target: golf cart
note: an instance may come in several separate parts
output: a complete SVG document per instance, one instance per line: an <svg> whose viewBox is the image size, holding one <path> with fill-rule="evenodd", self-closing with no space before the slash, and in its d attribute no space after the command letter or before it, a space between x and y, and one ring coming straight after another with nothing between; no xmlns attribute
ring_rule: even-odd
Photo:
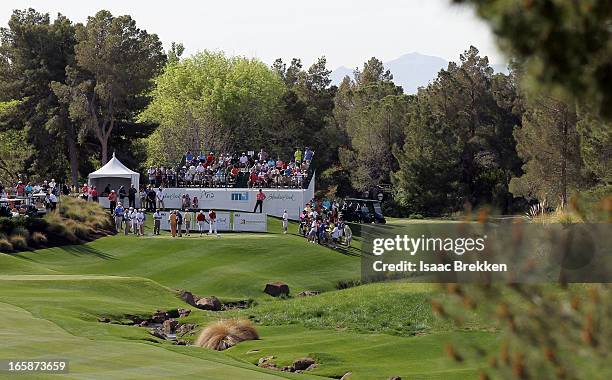
<svg viewBox="0 0 612 380"><path fill-rule="evenodd" d="M31 217L36 217L44 215L47 212L44 204L44 197L39 197L25 198L18 197L14 198L0 198L0 216L7 217L16 217L20 216Z"/></svg>
<svg viewBox="0 0 612 380"><path fill-rule="evenodd" d="M47 194L42 192L40 193L32 194L29 203L31 206L35 207L38 216L42 216L46 214L47 213L47 209L46 204Z"/></svg>
<svg viewBox="0 0 612 380"><path fill-rule="evenodd" d="M340 209L342 219L348 222L361 223L377 223L384 224L386 221L383 215L380 201L372 199L345 198Z"/></svg>

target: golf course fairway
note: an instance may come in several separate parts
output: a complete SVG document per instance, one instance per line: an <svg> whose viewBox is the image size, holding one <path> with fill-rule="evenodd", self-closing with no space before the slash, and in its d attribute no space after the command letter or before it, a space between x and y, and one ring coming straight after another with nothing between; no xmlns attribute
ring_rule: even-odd
<svg viewBox="0 0 612 380"><path fill-rule="evenodd" d="M358 250L339 251L308 243L300 236L280 234L279 221L271 218L269 234L226 233L219 238L192 236L172 239L167 235L138 237L118 235L102 238L84 245L60 247L0 256L0 347L0 357L16 359L37 358L70 359L67 375L47 375L47 378L195 378L205 379L338 378L350 372L348 379L386 379L392 376L423 379L474 379L483 363L463 363L460 367L444 352L447 342L474 343L495 349L499 334L477 315L466 316L469 328L459 329L433 314L430 301L439 289L434 284L384 283L355 286L340 290L341 284L358 284L360 269ZM191 309L191 314L178 320L197 325L189 340L210 322L229 317L247 318L255 323L260 339L244 342L221 352L190 346L176 345L151 335L148 328L121 324L125 315L150 315L157 310L178 309ZM178 295L177 290L187 290L201 296L215 296L225 302L247 300L252 307L218 312L201 310L188 305ZM291 364L296 358L311 357L317 361L317 368L298 374L257 368L258 359L271 355L279 367ZM262 291L269 281L282 281L289 285L291 292L288 299L273 298ZM306 290L319 291L320 295L297 298L298 292Z"/></svg>

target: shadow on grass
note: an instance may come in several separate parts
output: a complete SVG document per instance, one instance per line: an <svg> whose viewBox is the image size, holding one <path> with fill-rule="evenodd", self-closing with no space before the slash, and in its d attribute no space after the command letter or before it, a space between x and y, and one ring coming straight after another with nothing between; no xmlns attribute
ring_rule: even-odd
<svg viewBox="0 0 612 380"><path fill-rule="evenodd" d="M114 256L99 250L87 245L71 245L67 246L63 246L58 248L64 251L75 256L83 256L88 255L95 256L99 258L108 260L115 259Z"/></svg>

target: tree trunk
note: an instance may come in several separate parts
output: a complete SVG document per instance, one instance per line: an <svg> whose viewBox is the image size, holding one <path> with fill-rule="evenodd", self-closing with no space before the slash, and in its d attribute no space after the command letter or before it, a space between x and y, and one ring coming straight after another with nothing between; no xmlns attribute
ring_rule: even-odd
<svg viewBox="0 0 612 380"><path fill-rule="evenodd" d="M564 108L563 112L562 131L562 138L561 177L561 185L562 187L561 192L561 196L562 208L567 204L567 174L568 146L567 148L568 142L568 111Z"/></svg>
<svg viewBox="0 0 612 380"><path fill-rule="evenodd" d="M69 161L70 165L72 185L78 187L78 179L79 175L78 170L79 167L78 152L76 141L76 134L73 126L70 121L66 121L68 124L66 130L67 130L66 137L66 141L68 148Z"/></svg>
<svg viewBox="0 0 612 380"><path fill-rule="evenodd" d="M105 165L108 161L108 135L106 135L99 139L101 147L101 160L102 165Z"/></svg>

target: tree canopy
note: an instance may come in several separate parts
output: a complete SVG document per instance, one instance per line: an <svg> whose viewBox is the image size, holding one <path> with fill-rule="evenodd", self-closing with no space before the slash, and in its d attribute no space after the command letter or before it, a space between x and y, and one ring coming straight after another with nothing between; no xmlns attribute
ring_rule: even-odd
<svg viewBox="0 0 612 380"><path fill-rule="evenodd" d="M141 115L141 120L159 123L159 127L148 142L149 159L156 163L175 164L186 150L211 150L222 151L246 149L265 145L268 137L281 131L275 130L273 125L285 88L280 78L268 67L258 60L239 57L227 57L224 53L205 51L183 60L171 62L156 80L151 103Z"/></svg>

